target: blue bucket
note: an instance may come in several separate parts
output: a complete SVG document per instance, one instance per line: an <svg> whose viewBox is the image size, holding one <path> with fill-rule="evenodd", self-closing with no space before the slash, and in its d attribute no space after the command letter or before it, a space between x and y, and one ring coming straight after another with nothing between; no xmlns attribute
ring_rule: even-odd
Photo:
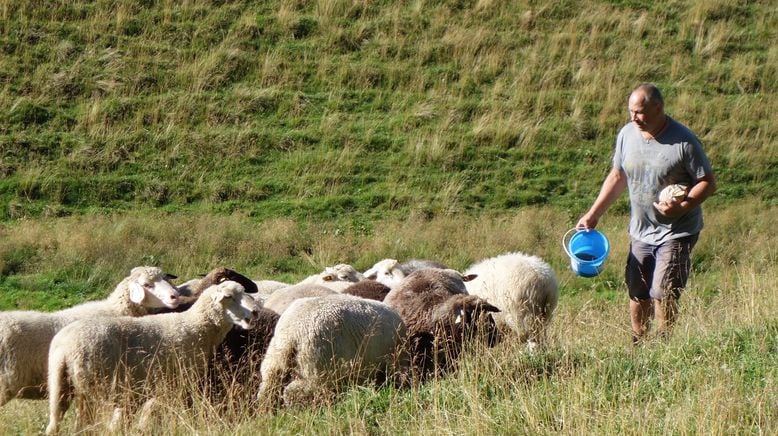
<svg viewBox="0 0 778 436"><path fill-rule="evenodd" d="M606 236L602 233L594 229L577 231L574 227L568 231L563 237L562 241L564 250L571 260L571 268L578 275L584 277L593 277L598 275L602 270L603 264L609 253L610 245ZM575 230L575 232L567 242L568 235Z"/></svg>

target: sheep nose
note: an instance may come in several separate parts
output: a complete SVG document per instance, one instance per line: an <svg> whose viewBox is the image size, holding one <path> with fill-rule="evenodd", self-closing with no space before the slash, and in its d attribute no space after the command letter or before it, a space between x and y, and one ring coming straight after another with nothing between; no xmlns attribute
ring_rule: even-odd
<svg viewBox="0 0 778 436"><path fill-rule="evenodd" d="M178 301L179 297L178 295L172 294L170 296L170 300L174 302L177 301Z"/></svg>

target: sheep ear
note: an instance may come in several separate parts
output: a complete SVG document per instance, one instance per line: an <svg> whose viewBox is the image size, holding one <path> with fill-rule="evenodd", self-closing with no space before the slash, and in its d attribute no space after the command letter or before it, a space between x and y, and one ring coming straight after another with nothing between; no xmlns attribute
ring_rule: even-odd
<svg viewBox="0 0 778 436"><path fill-rule="evenodd" d="M217 303L221 303L221 302L225 297L224 292L217 292L212 295L211 297L213 302Z"/></svg>
<svg viewBox="0 0 778 436"><path fill-rule="evenodd" d="M129 292L130 290L129 296L131 301L136 304L141 304L145 299L146 295L144 290L142 286L135 282L131 282L129 285Z"/></svg>
<svg viewBox="0 0 778 436"><path fill-rule="evenodd" d="M497 307L491 304L487 303L483 303L480 307L483 312L501 312L501 310Z"/></svg>
<svg viewBox="0 0 778 436"><path fill-rule="evenodd" d="M477 274L470 274L468 275L463 275L462 279L464 282L468 282L474 280L476 277L477 279Z"/></svg>
<svg viewBox="0 0 778 436"><path fill-rule="evenodd" d="M460 309L459 313L458 313L456 318L454 322L456 324L461 324L463 321L465 315L465 311L464 309Z"/></svg>
<svg viewBox="0 0 778 436"><path fill-rule="evenodd" d="M167 273L164 274L165 279L169 281L177 279L178 277L175 275Z"/></svg>

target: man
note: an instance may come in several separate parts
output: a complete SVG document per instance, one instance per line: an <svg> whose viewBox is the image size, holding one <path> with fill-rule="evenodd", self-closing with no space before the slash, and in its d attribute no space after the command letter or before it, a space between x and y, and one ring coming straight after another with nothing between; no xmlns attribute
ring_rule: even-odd
<svg viewBox="0 0 778 436"><path fill-rule="evenodd" d="M630 299L629 306L634 343L638 343L648 330L651 319L655 318L659 335L666 335L676 319L678 308L677 301L686 283L691 266L690 255L703 226L701 204L716 190L715 179L710 163L697 137L686 127L665 114L663 98L658 88L652 84L641 84L631 92L628 102L630 122L623 127L617 136L613 158L613 167L603 183L599 194L589 211L582 216L576 226L577 230L595 228L600 218L624 190L628 188L631 214L629 229L631 241L625 276ZM680 201L658 202L658 193L669 184L680 184L688 187L687 196Z"/></svg>

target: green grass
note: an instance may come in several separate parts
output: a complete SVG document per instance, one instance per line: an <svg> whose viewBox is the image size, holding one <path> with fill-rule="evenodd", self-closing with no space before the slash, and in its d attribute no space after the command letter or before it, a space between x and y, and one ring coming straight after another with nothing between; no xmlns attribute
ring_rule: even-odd
<svg viewBox="0 0 778 436"><path fill-rule="evenodd" d="M145 208L217 212L243 210L258 218L287 217L330 220L346 214L372 220L378 217L402 217L415 210L431 216L454 213L492 213L538 204L584 209L606 173L615 130L625 121L625 96L637 81L657 82L667 94L668 111L699 133L719 175L721 191L714 201L725 203L755 195L774 205L776 188L775 123L770 122L775 109L778 62L773 45L778 19L768 3L706 2L696 1L639 5L628 2L480 2L266 2L261 5L244 2L165 4L125 2L99 2L41 7L32 2L5 2L0 30L0 103L1 173L2 220Z"/></svg>

